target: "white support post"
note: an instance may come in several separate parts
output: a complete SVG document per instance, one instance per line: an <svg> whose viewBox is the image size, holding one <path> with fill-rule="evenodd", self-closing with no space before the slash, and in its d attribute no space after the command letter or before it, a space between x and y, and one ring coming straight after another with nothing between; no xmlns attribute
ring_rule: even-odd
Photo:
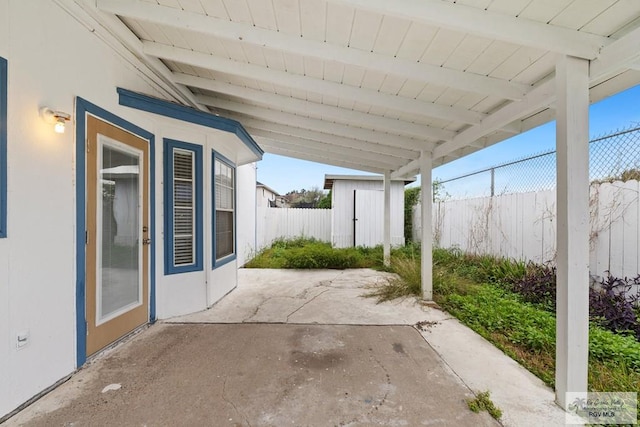
<svg viewBox="0 0 640 427"><path fill-rule="evenodd" d="M589 330L588 326L589 242L589 61L563 55L559 58L556 67L557 112L556 135L557 157L557 290L556 313L557 319L555 388L557 403L566 410L567 406L566 392L587 392Z"/></svg>
<svg viewBox="0 0 640 427"><path fill-rule="evenodd" d="M384 176L384 208L383 223L384 221L383 230L383 254L384 266L390 267L391 222L391 210L390 205L391 195L390 197L391 189L391 171L385 171Z"/></svg>
<svg viewBox="0 0 640 427"><path fill-rule="evenodd" d="M421 283L423 299L429 301L433 300L433 290L432 251L433 246L432 225L432 205L433 201L432 188L432 152L422 151L420 158L421 192Z"/></svg>

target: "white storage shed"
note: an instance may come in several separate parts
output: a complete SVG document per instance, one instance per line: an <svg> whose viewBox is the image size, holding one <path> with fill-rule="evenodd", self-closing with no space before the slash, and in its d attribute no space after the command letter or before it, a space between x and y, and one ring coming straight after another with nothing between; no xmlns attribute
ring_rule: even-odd
<svg viewBox="0 0 640 427"><path fill-rule="evenodd" d="M324 189L332 191L332 225L331 240L333 245L340 248L345 247L361 246L370 247L383 244L384 236L384 176L378 175L325 175ZM390 190L390 216L391 238L390 242L392 246L401 246L405 244L404 233L404 187L415 179L397 179L391 181Z"/></svg>

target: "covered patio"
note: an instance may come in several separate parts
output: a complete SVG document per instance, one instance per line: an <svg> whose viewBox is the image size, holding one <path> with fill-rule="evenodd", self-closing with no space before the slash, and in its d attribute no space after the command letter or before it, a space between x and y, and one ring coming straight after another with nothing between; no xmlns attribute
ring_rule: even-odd
<svg viewBox="0 0 640 427"><path fill-rule="evenodd" d="M179 103L240 121L267 152L382 174L385 178L385 255L389 258L390 179L421 174L423 200L431 200L431 170L436 167L554 119L557 123L558 298L557 309L556 399L564 408L566 392L587 390L588 326L588 145L590 104L640 83L640 4L626 1L536 0L284 0L264 1L210 0L55 0L122 54L150 78L169 86L166 95ZM422 275L424 300L432 299L431 246L431 203L422 203Z"/></svg>

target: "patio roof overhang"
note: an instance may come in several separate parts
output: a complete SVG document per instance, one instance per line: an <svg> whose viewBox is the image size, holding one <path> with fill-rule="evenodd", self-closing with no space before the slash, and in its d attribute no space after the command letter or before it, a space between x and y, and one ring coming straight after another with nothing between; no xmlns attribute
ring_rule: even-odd
<svg viewBox="0 0 640 427"><path fill-rule="evenodd" d="M640 2L620 0L394 0L54 0L149 78L168 99L238 121L266 152L383 174L385 193L384 220L385 263L389 255L390 228L389 187L391 179L421 174L422 197L431 200L431 169L557 118L557 294L556 395L559 404L566 409L567 393L587 391L589 242L588 105L640 83ZM424 299L432 298L431 251L431 203L422 203L422 279Z"/></svg>
<svg viewBox="0 0 640 427"><path fill-rule="evenodd" d="M553 119L555 63L560 56L567 55L590 60L589 81L591 103L640 83L640 4L618 0L587 2L576 0L455 0L276 0L272 2L239 0L56 0L70 7L79 6L144 63L150 73L176 101L240 121L266 152L377 173L391 172L394 177L410 176L418 170L420 151L432 152L434 168Z"/></svg>

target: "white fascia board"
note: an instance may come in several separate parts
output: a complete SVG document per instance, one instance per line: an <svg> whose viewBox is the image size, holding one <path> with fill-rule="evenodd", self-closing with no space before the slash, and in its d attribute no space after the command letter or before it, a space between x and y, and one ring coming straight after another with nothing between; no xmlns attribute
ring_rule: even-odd
<svg viewBox="0 0 640 427"><path fill-rule="evenodd" d="M592 60L597 57L601 48L609 44L607 38L597 35L526 19L497 13L465 5L439 0L330 0L330 1L350 6L360 10L373 12L405 19L412 21L515 44Z"/></svg>
<svg viewBox="0 0 640 427"><path fill-rule="evenodd" d="M248 25L163 6L150 4L146 2L126 0L98 0L98 7L103 11L130 18L197 32L229 40L239 41L261 47L339 63L353 65L418 81L428 82L446 87L487 95L499 94L507 99L520 99L529 88L525 85L487 76L396 58L352 48L297 37ZM391 9L395 3L391 2Z"/></svg>
<svg viewBox="0 0 640 427"><path fill-rule="evenodd" d="M325 182L330 181L334 182L339 180L344 181L383 181L384 177L383 175L355 175L333 174L325 174L324 178ZM408 179L403 179L391 180L397 182L402 182L406 185L412 182L416 182L416 176Z"/></svg>

